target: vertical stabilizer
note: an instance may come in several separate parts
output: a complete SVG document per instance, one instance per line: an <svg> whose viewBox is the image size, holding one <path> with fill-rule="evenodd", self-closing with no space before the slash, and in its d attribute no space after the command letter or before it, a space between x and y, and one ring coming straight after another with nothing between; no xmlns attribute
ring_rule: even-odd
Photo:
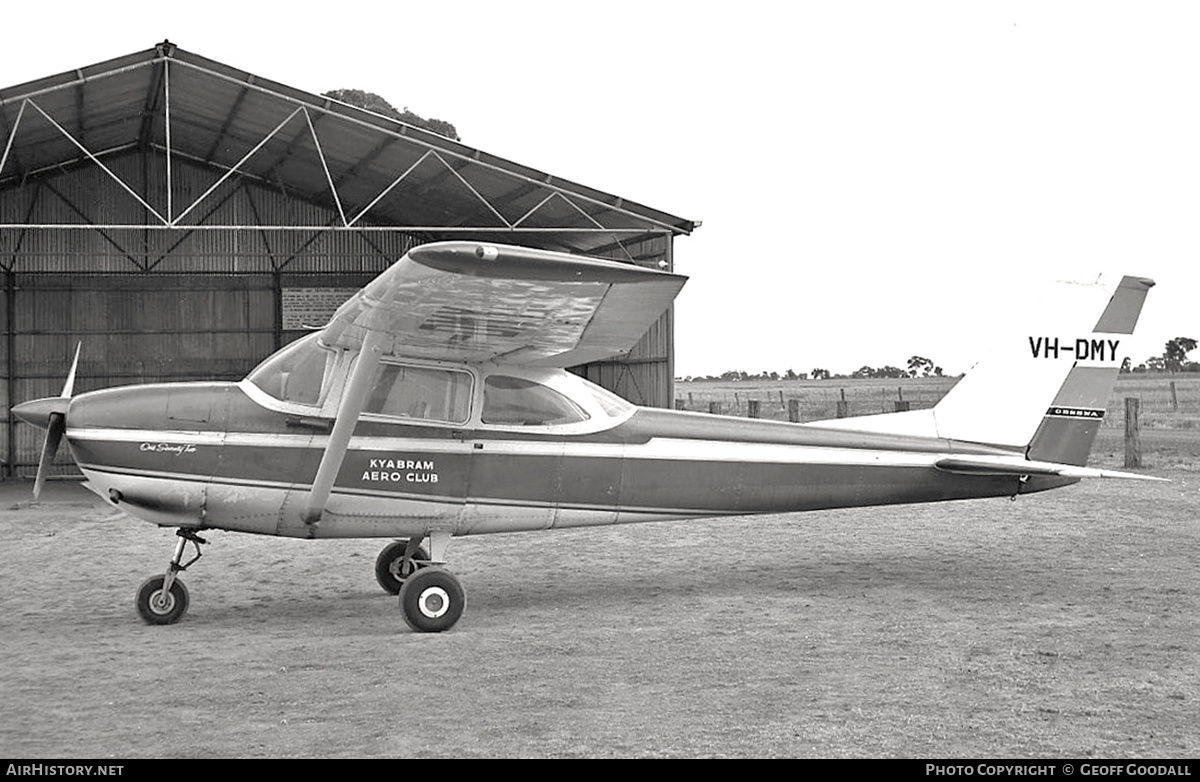
<svg viewBox="0 0 1200 782"><path fill-rule="evenodd" d="M1017 320L1039 325L1014 334L997 353L971 370L933 410L939 437L1028 449L1028 458L1083 465L1101 423L1111 390L1120 368L1123 338L1132 333L1152 281L1125 275L1115 286L1103 279L1092 285L1062 285L1046 306L1049 310L1020 316Z"/></svg>
<svg viewBox="0 0 1200 782"><path fill-rule="evenodd" d="M1100 425L1125 352L1122 343L1133 331L1152 280L1129 276L1103 279L1091 284L1063 283L1044 302L1026 302L1013 316L1014 325L990 354L975 364L933 409L815 422L811 426L920 436L1000 446L1024 453L1032 460L1083 466Z"/></svg>
<svg viewBox="0 0 1200 782"><path fill-rule="evenodd" d="M1120 360L1114 355L1110 361L1092 365L1076 361L1043 418L1030 444L1027 455L1029 459L1081 466L1086 464L1087 458L1102 422L1110 395L1120 368ZM1133 333L1147 292L1154 283L1147 279L1125 276L1094 329L1096 335L1128 335Z"/></svg>

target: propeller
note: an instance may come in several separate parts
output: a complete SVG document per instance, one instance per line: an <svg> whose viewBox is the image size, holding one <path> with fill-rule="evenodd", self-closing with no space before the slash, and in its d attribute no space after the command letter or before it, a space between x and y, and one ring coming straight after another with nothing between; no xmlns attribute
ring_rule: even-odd
<svg viewBox="0 0 1200 782"><path fill-rule="evenodd" d="M81 343L79 343L69 372L60 395L26 402L16 406L12 411L19 418L33 425L44 427L47 431L40 458L33 491L34 498L38 498L42 490L66 428L66 414L73 391L80 353Z"/></svg>

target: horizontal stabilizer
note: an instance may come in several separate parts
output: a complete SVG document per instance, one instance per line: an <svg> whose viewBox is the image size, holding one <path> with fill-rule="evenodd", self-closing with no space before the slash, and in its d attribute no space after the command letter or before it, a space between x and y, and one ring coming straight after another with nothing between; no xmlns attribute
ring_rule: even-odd
<svg viewBox="0 0 1200 782"><path fill-rule="evenodd" d="M934 467L945 472L970 475L1001 476L1048 476L1070 478L1113 478L1156 481L1163 481L1167 479L1126 472L1097 469L1051 462L1033 461L1017 456L993 456L982 455L947 457L937 460Z"/></svg>

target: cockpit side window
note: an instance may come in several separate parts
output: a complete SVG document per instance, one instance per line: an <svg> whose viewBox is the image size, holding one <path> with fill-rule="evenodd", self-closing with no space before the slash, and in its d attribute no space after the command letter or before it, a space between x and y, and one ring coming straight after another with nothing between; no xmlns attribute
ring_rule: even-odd
<svg viewBox="0 0 1200 782"><path fill-rule="evenodd" d="M374 388L364 408L364 412L395 417L451 423L464 423L469 419L472 388L471 374L465 372L410 365L383 364Z"/></svg>
<svg viewBox="0 0 1200 782"><path fill-rule="evenodd" d="M525 379L493 374L486 379L484 387L484 399L481 419L484 424L519 426L545 426L571 424L588 420L589 416L581 407L562 394L544 385Z"/></svg>
<svg viewBox="0 0 1200 782"><path fill-rule="evenodd" d="M320 403L328 369L333 366L337 354L333 351L323 347L317 342L318 334L312 334L288 345L265 360L247 376L248 380L269 395L282 401L306 405L316 405Z"/></svg>

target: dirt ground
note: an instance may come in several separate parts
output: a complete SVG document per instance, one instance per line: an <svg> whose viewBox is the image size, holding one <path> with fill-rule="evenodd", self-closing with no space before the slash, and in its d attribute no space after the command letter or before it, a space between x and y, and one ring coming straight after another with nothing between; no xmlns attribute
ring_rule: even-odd
<svg viewBox="0 0 1200 782"><path fill-rule="evenodd" d="M1094 481L1017 501L997 500L462 539L450 546L451 568L462 577L469 598L466 613L454 631L437 636L410 633L392 598L375 586L372 562L383 541L311 542L211 533L203 559L183 575L192 597L190 613L176 626L148 627L136 617L132 596L141 582L165 567L175 536L102 506L76 485L54 484L46 501L30 502L27 483L0 484L3 586L0 596L0 756L15 758L266 757L679 756L1200 757L1195 718L1200 702L1200 473L1186 461L1152 471L1171 483Z"/></svg>

